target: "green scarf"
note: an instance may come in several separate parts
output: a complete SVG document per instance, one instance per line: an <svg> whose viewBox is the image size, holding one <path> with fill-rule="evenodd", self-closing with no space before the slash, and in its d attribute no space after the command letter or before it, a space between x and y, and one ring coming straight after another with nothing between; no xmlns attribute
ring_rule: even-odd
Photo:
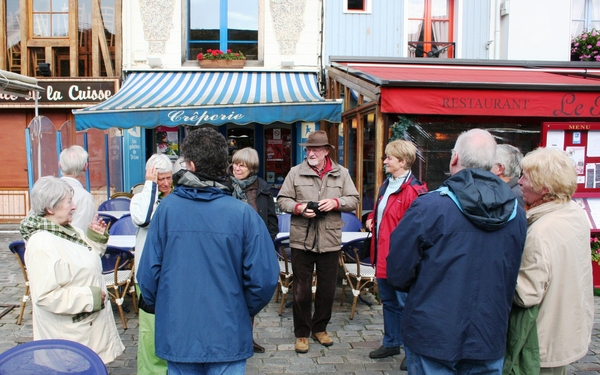
<svg viewBox="0 0 600 375"><path fill-rule="evenodd" d="M230 176L234 190L232 194L233 197L246 203L248 202L248 198L245 191L251 185L256 181L258 175L252 175L243 180L239 180L232 176Z"/></svg>
<svg viewBox="0 0 600 375"><path fill-rule="evenodd" d="M63 226L54 223L40 216L31 214L20 222L20 232L25 241L26 241L36 232L44 230L49 232L59 237L81 245L87 248L91 251L92 249L90 245L82 239L70 224Z"/></svg>

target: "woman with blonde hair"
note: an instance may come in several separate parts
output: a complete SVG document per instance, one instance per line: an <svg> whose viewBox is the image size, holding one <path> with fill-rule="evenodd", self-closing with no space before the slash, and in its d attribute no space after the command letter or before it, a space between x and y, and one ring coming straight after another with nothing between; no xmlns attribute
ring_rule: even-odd
<svg viewBox="0 0 600 375"><path fill-rule="evenodd" d="M594 305L590 253L590 227L586 212L571 199L577 188L577 176L573 162L563 150L538 148L525 156L522 161L522 175L519 180L527 210L528 230L513 302L518 306L526 308L535 306L539 307L539 315L535 319L539 344L539 365L528 369L527 373L534 373L539 369L541 374L566 374L566 366L586 355L591 339L591 333L594 321Z"/></svg>

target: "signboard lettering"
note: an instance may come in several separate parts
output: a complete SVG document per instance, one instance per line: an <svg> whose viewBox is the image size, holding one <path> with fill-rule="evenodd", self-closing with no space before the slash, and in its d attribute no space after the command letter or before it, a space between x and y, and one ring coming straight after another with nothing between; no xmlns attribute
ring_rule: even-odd
<svg viewBox="0 0 600 375"><path fill-rule="evenodd" d="M44 92L36 92L38 99L38 103L41 107L45 106L48 107L57 104L67 104L80 105L97 104L113 96L115 92L115 87L116 79L98 80L94 81L84 80L74 80L39 80L38 85L46 89ZM0 93L0 106L9 106L17 104L27 104L33 106L35 102L34 97L19 97ZM34 93L30 91L30 96Z"/></svg>
<svg viewBox="0 0 600 375"><path fill-rule="evenodd" d="M184 123L198 125L202 124L203 122L214 121L227 121L240 120L245 116L242 114L236 114L234 110L229 113L230 114L224 113L209 114L206 109L201 115L197 110L192 112L191 110L189 114L182 110L168 112L167 116L172 122L177 124Z"/></svg>

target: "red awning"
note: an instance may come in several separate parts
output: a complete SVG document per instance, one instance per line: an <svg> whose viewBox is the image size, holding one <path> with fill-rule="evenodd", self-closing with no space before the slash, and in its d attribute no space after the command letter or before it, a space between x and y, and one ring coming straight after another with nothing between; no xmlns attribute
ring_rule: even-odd
<svg viewBox="0 0 600 375"><path fill-rule="evenodd" d="M500 116L566 117L600 117L600 69L569 68L531 69L516 67L429 65L349 63L339 63L335 66L353 75L358 76L380 86L381 112L388 113Z"/></svg>

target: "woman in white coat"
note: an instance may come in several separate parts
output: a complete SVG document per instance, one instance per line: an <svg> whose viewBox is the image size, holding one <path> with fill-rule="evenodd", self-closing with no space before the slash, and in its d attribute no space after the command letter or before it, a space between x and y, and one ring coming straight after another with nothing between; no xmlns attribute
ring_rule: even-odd
<svg viewBox="0 0 600 375"><path fill-rule="evenodd" d="M536 320L539 345L540 375L566 374L566 366L585 356L588 351L594 320L594 304L590 249L590 225L585 211L571 199L577 188L577 174L572 161L563 150L539 148L526 155L521 164L523 172L519 182L526 207L528 225L527 236L518 277L514 302L521 307L539 306L539 314ZM537 373L538 369L530 368L527 373Z"/></svg>
<svg viewBox="0 0 600 375"><path fill-rule="evenodd" d="M33 340L52 339L64 339L78 342L87 346L96 352L106 364L111 362L125 350L119 336L102 274L101 256L105 250L108 237L105 233L107 224L96 216L90 224L86 234L81 230L70 225L76 207L72 201L73 191L68 183L58 178L49 176L38 179L32 190L31 201L32 211L21 223L20 231L26 242L25 256L33 305Z"/></svg>

